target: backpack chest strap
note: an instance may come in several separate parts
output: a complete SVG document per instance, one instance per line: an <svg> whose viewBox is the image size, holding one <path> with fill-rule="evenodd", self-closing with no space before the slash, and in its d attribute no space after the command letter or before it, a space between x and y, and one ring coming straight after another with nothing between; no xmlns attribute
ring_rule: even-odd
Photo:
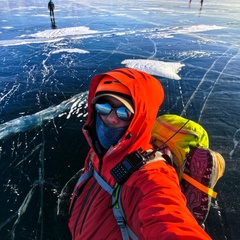
<svg viewBox="0 0 240 240"><path fill-rule="evenodd" d="M123 240L129 240L130 238L133 240L138 240L138 238L137 236L126 223L126 218L123 209L121 201L121 199L122 185L116 184L115 187L114 192L112 196L112 198L113 212L118 225L121 231L122 237Z"/></svg>

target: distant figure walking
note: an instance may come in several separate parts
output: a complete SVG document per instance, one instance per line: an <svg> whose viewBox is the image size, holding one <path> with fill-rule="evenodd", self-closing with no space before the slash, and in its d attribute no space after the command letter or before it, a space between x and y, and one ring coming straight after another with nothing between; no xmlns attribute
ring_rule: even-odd
<svg viewBox="0 0 240 240"><path fill-rule="evenodd" d="M203 5L203 0L200 0L200 4L201 4L199 11L200 13L202 11Z"/></svg>
<svg viewBox="0 0 240 240"><path fill-rule="evenodd" d="M189 0L189 7L190 9L191 5L192 0Z"/></svg>
<svg viewBox="0 0 240 240"><path fill-rule="evenodd" d="M52 0L50 0L48 4L48 8L50 12L50 17L53 17L54 19L54 2L53 4Z"/></svg>

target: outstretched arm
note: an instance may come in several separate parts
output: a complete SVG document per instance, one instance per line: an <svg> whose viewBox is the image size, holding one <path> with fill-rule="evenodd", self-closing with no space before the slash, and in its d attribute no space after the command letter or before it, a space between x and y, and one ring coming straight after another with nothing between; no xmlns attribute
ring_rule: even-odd
<svg viewBox="0 0 240 240"><path fill-rule="evenodd" d="M180 189L179 182L175 169L168 165L163 161L155 161L157 162L150 163L146 165L140 170L134 173L130 179L124 185L122 198L124 211L126 214L126 220L132 230L138 235L139 239L202 239L211 239L198 224L187 208L185 198Z"/></svg>

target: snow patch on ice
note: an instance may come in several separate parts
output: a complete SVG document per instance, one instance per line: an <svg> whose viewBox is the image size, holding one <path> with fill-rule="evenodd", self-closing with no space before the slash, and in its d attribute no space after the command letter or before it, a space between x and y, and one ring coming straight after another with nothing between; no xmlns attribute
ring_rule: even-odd
<svg viewBox="0 0 240 240"><path fill-rule="evenodd" d="M92 30L91 31L88 27L82 26L78 27L76 27L64 28L48 30L41 31L33 34L31 34L27 37L40 38L49 38L60 37L82 35L97 33L98 33L98 31ZM24 35L20 37L25 37L25 35Z"/></svg>
<svg viewBox="0 0 240 240"><path fill-rule="evenodd" d="M122 64L125 64L127 67L139 70L141 70L155 76L160 76L171 79L176 80L180 80L181 78L178 74L178 73L184 65L184 64L177 62L166 62L155 60L133 59L135 60L133 60L128 59L123 61L122 60Z"/></svg>
<svg viewBox="0 0 240 240"><path fill-rule="evenodd" d="M89 53L91 52L84 50L75 48L73 49L63 49L55 50L50 53L55 54L63 52L74 53L84 54Z"/></svg>

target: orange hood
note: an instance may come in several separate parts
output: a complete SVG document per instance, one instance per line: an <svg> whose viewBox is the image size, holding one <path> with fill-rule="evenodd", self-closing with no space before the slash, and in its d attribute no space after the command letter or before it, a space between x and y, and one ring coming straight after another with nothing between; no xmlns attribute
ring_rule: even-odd
<svg viewBox="0 0 240 240"><path fill-rule="evenodd" d="M93 107L92 101L95 95L96 89L98 84L103 77L103 76L108 75L116 79L128 88L131 94L135 113L133 118L126 132L118 144L110 148L103 158L101 164L102 171L104 171L107 175L111 168L115 166L119 162L129 153L141 148L144 151L151 148L150 141L151 133L159 108L163 101L164 97L164 92L161 84L157 79L146 73L141 71L128 68L120 68L101 74L95 76L91 81L90 86L88 100L88 117L86 123L83 128L83 131L89 143L90 147L94 149L93 137L90 133L95 131L94 126L95 113ZM94 158L93 166L98 170L100 162Z"/></svg>

